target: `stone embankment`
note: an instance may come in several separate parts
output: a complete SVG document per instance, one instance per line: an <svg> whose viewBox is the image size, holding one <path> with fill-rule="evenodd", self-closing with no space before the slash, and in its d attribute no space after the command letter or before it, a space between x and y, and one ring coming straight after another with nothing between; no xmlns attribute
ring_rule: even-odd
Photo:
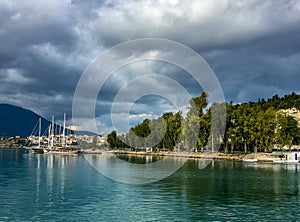
<svg viewBox="0 0 300 222"><path fill-rule="evenodd" d="M137 151L139 152L131 151L125 151L115 150L114 152L118 154L137 155L145 155L164 156L182 157L191 158L211 159L228 160L241 160L247 155L243 154L227 154L219 152L215 153L205 152L175 152L167 151L149 152L145 152Z"/></svg>
<svg viewBox="0 0 300 222"><path fill-rule="evenodd" d="M271 162L274 160L280 160L281 158L275 153L253 153L249 154L239 153L226 153L218 152L214 153L206 152L172 152L168 151L150 152L143 152L137 151L139 152L131 151L124 151L116 150L112 152L119 154L136 155L145 155L166 156L182 157L191 158L209 159L220 160L234 160L241 161L244 159L257 159L259 163L260 162Z"/></svg>

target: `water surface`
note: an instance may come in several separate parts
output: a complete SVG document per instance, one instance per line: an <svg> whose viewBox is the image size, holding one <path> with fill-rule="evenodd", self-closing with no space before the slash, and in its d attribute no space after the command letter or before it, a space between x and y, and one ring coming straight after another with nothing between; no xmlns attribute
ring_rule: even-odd
<svg viewBox="0 0 300 222"><path fill-rule="evenodd" d="M300 165L248 164L232 161L213 161L206 169L198 170L198 160L190 160L178 171L171 176L155 183L140 185L130 185L117 182L105 177L92 168L82 156L78 155L65 156L61 155L35 155L21 149L0 149L0 221L6 220L29 221L43 220L66 221L183 221L217 221L232 220L243 221L300 220L300 182L299 175ZM135 161L142 165L143 160L122 157L126 160Z"/></svg>

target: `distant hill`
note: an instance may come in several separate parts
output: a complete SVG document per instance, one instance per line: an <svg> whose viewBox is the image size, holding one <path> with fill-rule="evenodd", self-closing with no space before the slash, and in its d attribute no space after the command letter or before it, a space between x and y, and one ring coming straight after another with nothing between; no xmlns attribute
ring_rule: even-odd
<svg viewBox="0 0 300 222"><path fill-rule="evenodd" d="M6 104L0 104L0 137L4 137L17 136L25 137L29 136L37 123L40 116L37 114L31 111L17 106ZM43 118L42 119L42 132L44 132L47 128L49 126L50 122Z"/></svg>
<svg viewBox="0 0 300 222"><path fill-rule="evenodd" d="M50 122L32 111L17 106L6 104L0 104L0 137L4 137L19 136L24 138L30 135L38 122L39 118L42 118L42 126L41 133L43 134L47 129L50 124ZM83 131L76 131L75 133L83 135L96 135L95 133ZM70 132L74 133L74 131Z"/></svg>

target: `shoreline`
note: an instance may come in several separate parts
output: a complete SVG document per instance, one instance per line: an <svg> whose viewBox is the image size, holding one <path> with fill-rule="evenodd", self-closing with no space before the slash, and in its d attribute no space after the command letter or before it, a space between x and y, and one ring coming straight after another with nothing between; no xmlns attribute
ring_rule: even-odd
<svg viewBox="0 0 300 222"><path fill-rule="evenodd" d="M243 159L257 159L258 162L272 162L278 160L282 160L281 158L277 157L276 158L276 153L252 153L248 154L240 153L239 154L235 153L227 153L217 152L213 153L205 152L181 152L163 151L155 152L133 151L114 150L110 152L114 152L115 154L128 155L137 155L135 156L143 155L164 156L179 157L190 158L201 159L222 160L228 160L243 161Z"/></svg>
<svg viewBox="0 0 300 222"><path fill-rule="evenodd" d="M213 152L215 153L207 152L189 152L159 151L152 152L140 151L135 151L113 150L109 150L109 151L89 149L87 150L81 149L79 154L104 154L106 153L120 155L145 156L161 156L176 157L189 158L202 159L219 160L242 161L245 159L257 159L257 162L267 162L280 161L285 158L278 157L278 152L266 153L263 152L259 153L247 153L249 154L241 153L233 153ZM288 152L283 152L283 156L297 153L300 158L300 152L286 151ZM11 149L26 149L26 147L0 147L0 149L6 148Z"/></svg>

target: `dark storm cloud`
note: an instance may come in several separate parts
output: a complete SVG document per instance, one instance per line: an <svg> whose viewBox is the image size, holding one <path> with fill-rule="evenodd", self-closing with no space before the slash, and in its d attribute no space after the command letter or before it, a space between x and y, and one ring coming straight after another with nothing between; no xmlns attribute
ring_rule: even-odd
<svg viewBox="0 0 300 222"><path fill-rule="evenodd" d="M246 101L255 100L272 96L276 94L283 95L294 91L299 93L299 87L298 83L300 80L299 69L300 71L300 47L298 39L300 39L300 31L296 30L285 30L278 34L278 33L262 38L234 48L205 52L203 54L204 58L209 62L220 80L228 100L239 101Z"/></svg>
<svg viewBox="0 0 300 222"><path fill-rule="evenodd" d="M300 80L300 3L296 1L273 0L259 1L215 1L207 0L186 2L174 0L155 2L149 1L90 1L70 0L38 1L33 0L17 2L17 1L0 1L0 77L1 81L0 102L10 103L32 109L48 118L53 114L58 115L66 111L70 117L73 96L78 80L88 64L100 53L115 45L132 39L154 37L174 40L191 47L207 60L219 79L224 91L227 102L231 100L235 102L255 100L259 97L268 97L278 93L282 95L293 91L300 92L298 84ZM142 73L159 74L174 78L193 96L197 96L202 90L189 75L177 67L159 62L142 62L122 68L112 75L100 92L96 108L99 127L108 130L112 129L109 121L111 104L117 92L133 78ZM173 107L164 101L143 98L139 101L132 112L132 120L138 121L147 116L157 116ZM158 82L152 81L153 87L166 87ZM139 93L143 84L133 89L132 93ZM88 125L90 121L84 120L84 124ZM168 93L177 93L174 89ZM146 113L152 108L151 113Z"/></svg>
<svg viewBox="0 0 300 222"><path fill-rule="evenodd" d="M0 2L0 15L1 25L0 38L1 42L0 47L0 69L2 72L2 78L5 84L1 86L2 91L1 102L6 102L32 109L37 112L49 118L52 113L63 112L66 108L71 106L72 95L79 77L84 67L78 67L80 61L76 54L78 37L73 29L72 16L68 15L69 11L69 7L62 2L55 2L48 3L40 1L12 2ZM12 79L12 71L15 71L13 75L17 78ZM72 109L68 108L69 113ZM11 79L7 82L5 79Z"/></svg>

